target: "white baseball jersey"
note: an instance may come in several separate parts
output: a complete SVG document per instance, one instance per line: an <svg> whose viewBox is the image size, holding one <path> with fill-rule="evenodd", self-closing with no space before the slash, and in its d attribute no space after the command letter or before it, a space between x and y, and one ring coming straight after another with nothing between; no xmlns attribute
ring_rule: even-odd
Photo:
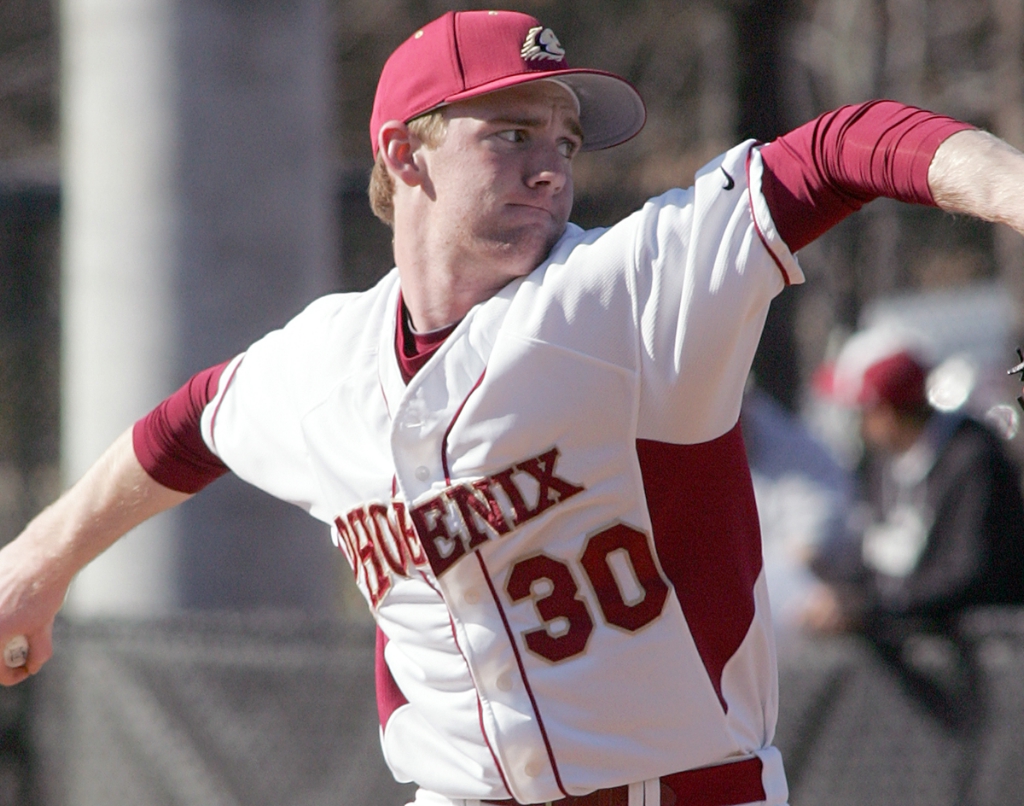
<svg viewBox="0 0 1024 806"><path fill-rule="evenodd" d="M667 192L612 228L584 231L571 224L542 266L471 310L408 385L402 380L394 346L400 293L397 270L366 293L329 295L233 360L202 417L203 436L211 450L242 478L329 523L379 624L383 665L377 670L384 755L395 776L446 798L547 801L758 754L768 804L784 803L787 793L781 758L771 745L777 712L776 666L754 501L737 423L742 392L771 298L803 274L777 233L760 190L761 160L749 142L702 168L692 189Z"/></svg>

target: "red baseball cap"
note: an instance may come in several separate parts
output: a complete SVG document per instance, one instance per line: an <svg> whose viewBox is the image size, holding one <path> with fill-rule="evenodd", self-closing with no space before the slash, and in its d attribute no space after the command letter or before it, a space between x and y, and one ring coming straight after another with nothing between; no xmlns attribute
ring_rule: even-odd
<svg viewBox="0 0 1024 806"><path fill-rule="evenodd" d="M885 402L898 410L908 412L922 411L928 403L927 381L931 368L932 345L920 333L897 324L883 322L857 332L847 340L832 363L826 363L816 371L812 381L813 390L822 397L845 407L868 408Z"/></svg>
<svg viewBox="0 0 1024 806"><path fill-rule="evenodd" d="M605 71L567 67L565 52L554 33L529 14L507 11L452 11L424 26L397 48L386 62L379 79L370 124L371 144L376 158L378 133L382 124L391 119L405 122L437 108L523 83L543 79L556 79L575 93L580 105L580 120L584 133L583 151L603 149L624 142L636 134L644 125L647 111L639 94L625 79Z"/></svg>
<svg viewBox="0 0 1024 806"><path fill-rule="evenodd" d="M875 362L864 370L860 391L857 397L857 404L868 407L886 403L899 411L910 412L920 410L927 405L926 386L927 370L916 358L904 350Z"/></svg>

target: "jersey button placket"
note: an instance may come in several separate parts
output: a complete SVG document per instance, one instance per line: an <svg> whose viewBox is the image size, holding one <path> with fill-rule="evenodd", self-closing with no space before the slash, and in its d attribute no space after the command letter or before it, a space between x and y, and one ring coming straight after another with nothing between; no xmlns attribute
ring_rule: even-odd
<svg viewBox="0 0 1024 806"><path fill-rule="evenodd" d="M429 488L429 481L437 475L431 468L437 464L435 458L440 453L440 435L438 431L439 418L430 412L423 400L415 396L403 402L395 418L395 424L392 434L392 449L400 482L407 496L414 498Z"/></svg>

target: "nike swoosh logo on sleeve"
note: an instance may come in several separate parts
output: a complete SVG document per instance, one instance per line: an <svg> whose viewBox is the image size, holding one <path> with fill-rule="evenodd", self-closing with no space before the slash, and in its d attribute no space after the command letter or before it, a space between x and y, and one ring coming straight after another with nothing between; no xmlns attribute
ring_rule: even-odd
<svg viewBox="0 0 1024 806"><path fill-rule="evenodd" d="M727 182L723 187L724 190L728 191L734 188L735 184L733 177L726 171L724 167L721 167L721 169L726 178Z"/></svg>

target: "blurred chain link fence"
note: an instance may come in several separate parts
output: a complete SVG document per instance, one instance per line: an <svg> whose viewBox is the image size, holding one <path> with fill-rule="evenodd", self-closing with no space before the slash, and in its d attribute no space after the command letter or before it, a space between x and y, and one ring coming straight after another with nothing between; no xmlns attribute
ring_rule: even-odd
<svg viewBox="0 0 1024 806"><path fill-rule="evenodd" d="M28 685L0 691L0 805L59 806L234 806L403 806L415 788L393 783L381 757L373 689L373 631L367 625L343 626L279 614L241 616L209 614L137 623L59 624L56 658ZM1007 806L1024 802L1024 745L1019 738L1024 706L1024 609L974 612L961 633L978 673L969 690L956 684L956 654L942 636L922 636L907 644L907 664L946 689L958 719L948 720L910 691L907 680L857 636L785 643L780 654L780 716L777 742L786 760L793 806L908 806Z"/></svg>
<svg viewBox="0 0 1024 806"><path fill-rule="evenodd" d="M831 806L919 804L961 806L1007 806L1024 802L1024 745L1019 741L1021 719L1024 715L1024 609L980 609L965 616L956 635L917 634L904 642L897 664L859 636L799 641L780 650L780 717L776 741L786 761L793 806Z"/></svg>
<svg viewBox="0 0 1024 806"><path fill-rule="evenodd" d="M374 688L374 633L371 627L311 622L302 616L206 614L156 622L59 625L57 657L30 683L29 784L21 799L0 802L43 806L131 804L135 806L299 806L400 806L412 798L413 787L396 785L385 766L380 750Z"/></svg>

